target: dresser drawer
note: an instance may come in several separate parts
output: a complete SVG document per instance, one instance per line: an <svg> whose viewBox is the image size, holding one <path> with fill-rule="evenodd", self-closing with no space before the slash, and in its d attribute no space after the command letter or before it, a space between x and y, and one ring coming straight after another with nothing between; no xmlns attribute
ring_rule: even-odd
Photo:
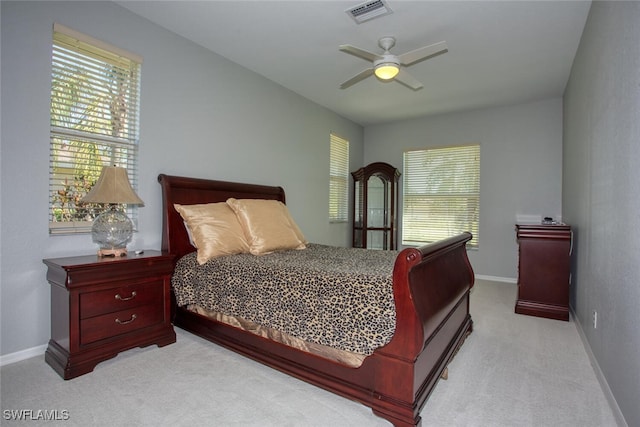
<svg viewBox="0 0 640 427"><path fill-rule="evenodd" d="M123 334L156 324L164 322L164 311L158 305L146 305L130 309L81 320L80 325L80 344L84 345L107 338Z"/></svg>
<svg viewBox="0 0 640 427"><path fill-rule="evenodd" d="M106 290L93 292L88 292L80 294L80 318L84 319L108 313L116 312L144 305L153 304L158 306L162 306L163 294L163 285L162 281L153 281L151 282L127 285Z"/></svg>

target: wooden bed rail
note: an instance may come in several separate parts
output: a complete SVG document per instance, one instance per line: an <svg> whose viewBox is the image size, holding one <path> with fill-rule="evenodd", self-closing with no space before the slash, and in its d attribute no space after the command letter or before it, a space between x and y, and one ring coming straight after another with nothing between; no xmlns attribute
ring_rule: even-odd
<svg viewBox="0 0 640 427"><path fill-rule="evenodd" d="M472 237L471 233L465 232L459 235L417 248L406 248L399 255L394 266L394 293L396 308L396 330L408 332L401 335L396 334L392 340L384 349L385 353L402 355L405 359L408 353L417 356L425 346L425 342L445 319L445 317L460 299L474 284L474 274L466 252L466 244Z"/></svg>
<svg viewBox="0 0 640 427"><path fill-rule="evenodd" d="M396 332L391 342L374 353L377 363L384 368L376 369L375 392L377 403L373 407L374 412L400 426L420 425L420 411L449 363L472 329L472 322L469 312L469 292L474 282L474 274L466 252L466 244L473 236L466 232L456 236L418 248L409 248L402 251L397 258L394 269L394 295L396 307Z"/></svg>

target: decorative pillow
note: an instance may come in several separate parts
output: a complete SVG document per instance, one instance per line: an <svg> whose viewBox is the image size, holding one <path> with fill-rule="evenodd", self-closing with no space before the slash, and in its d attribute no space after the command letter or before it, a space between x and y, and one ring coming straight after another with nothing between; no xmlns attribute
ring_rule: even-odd
<svg viewBox="0 0 640 427"><path fill-rule="evenodd" d="M203 264L210 259L215 257L240 253L246 253L250 250L244 232L233 210L224 202L206 204L184 205L174 204L175 209L179 212L185 223L197 250L197 260L199 264Z"/></svg>
<svg viewBox="0 0 640 427"><path fill-rule="evenodd" d="M234 210L245 233L249 246L249 252L255 255L267 254L277 250L290 249L306 249L306 241L300 230L291 217L287 208L282 202L275 200L253 199L241 199L229 198L226 203Z"/></svg>

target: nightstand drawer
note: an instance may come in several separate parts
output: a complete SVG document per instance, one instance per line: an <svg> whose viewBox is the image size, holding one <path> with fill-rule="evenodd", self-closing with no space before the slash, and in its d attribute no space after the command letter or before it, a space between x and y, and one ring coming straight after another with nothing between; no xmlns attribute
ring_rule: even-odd
<svg viewBox="0 0 640 427"><path fill-rule="evenodd" d="M140 306L150 304L155 304L161 306L163 298L163 285L161 281L155 281L146 283L127 285L102 291L84 293L80 294L80 318L84 319L108 313L129 309Z"/></svg>
<svg viewBox="0 0 640 427"><path fill-rule="evenodd" d="M156 305L146 305L130 309L82 320L80 323L80 344L85 345L103 339L115 336L136 330L159 323L164 322L164 313L162 309Z"/></svg>

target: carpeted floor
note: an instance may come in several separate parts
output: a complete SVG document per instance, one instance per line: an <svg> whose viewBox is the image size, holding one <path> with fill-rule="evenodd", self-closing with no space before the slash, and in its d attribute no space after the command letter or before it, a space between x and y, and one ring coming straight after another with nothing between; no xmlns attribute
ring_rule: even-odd
<svg viewBox="0 0 640 427"><path fill-rule="evenodd" d="M2 367L0 372L2 425L125 426L390 426L388 422L373 415L370 409L280 373L178 329L177 343L163 348L151 347L131 350L98 365L94 372L65 382L44 362L44 355ZM449 379L439 383L422 411L423 426L598 426L616 426L616 421L597 380L574 323L513 314L516 291L514 284L477 280L470 304L475 327L449 368ZM11 420L11 410L55 411L64 420L52 422Z"/></svg>

